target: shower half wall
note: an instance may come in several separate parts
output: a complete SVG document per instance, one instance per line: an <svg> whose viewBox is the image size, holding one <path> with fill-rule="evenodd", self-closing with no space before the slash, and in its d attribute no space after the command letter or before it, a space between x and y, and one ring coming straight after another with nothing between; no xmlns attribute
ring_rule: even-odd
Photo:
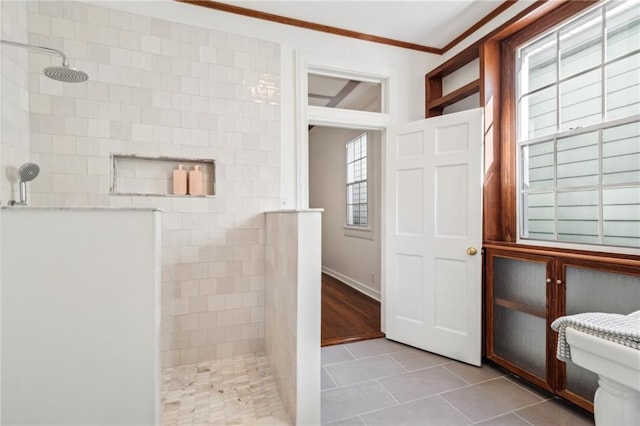
<svg viewBox="0 0 640 426"><path fill-rule="evenodd" d="M1 210L2 290L2 424L159 424L159 362L160 212L152 209L77 209L14 207Z"/></svg>
<svg viewBox="0 0 640 426"><path fill-rule="evenodd" d="M266 281L265 312L266 328L265 332L266 352L284 407L294 424L311 425L320 424L320 378L321 364L320 355L321 293L321 245L322 209L290 210L267 212L266 217L267 234L266 239Z"/></svg>

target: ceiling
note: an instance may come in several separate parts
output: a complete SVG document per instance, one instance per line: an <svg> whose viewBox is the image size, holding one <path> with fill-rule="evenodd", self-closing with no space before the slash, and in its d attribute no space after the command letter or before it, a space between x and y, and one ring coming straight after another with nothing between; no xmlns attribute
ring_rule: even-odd
<svg viewBox="0 0 640 426"><path fill-rule="evenodd" d="M308 105L317 106L374 112L382 112L381 98L382 96L382 85L379 83L372 83L336 77L327 76L310 73L308 76Z"/></svg>
<svg viewBox="0 0 640 426"><path fill-rule="evenodd" d="M221 2L226 4L285 17L391 39L409 43L441 49L454 39L502 4L505 0L425 0L403 1L352 0L348 1L324 0L316 1L296 0L239 0Z"/></svg>

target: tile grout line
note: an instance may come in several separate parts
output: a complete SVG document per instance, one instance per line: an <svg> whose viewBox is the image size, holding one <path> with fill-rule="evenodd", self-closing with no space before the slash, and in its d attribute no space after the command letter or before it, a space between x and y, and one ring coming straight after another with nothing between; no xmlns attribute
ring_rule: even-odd
<svg viewBox="0 0 640 426"><path fill-rule="evenodd" d="M331 363L327 363L323 365L322 366L322 367L326 367L329 366L342 364L348 362L355 361L355 359L350 359L352 360L345 360Z"/></svg>
<svg viewBox="0 0 640 426"><path fill-rule="evenodd" d="M340 361L328 364L325 364L325 366L335 365L350 362L369 359L382 356L387 356L391 357L394 361L398 362L407 372L413 372L435 367L442 366L454 363L458 361L450 360L441 364L435 364L424 367L422 367L415 369L409 369L400 363L393 355L398 353L409 352L416 349L413 349L406 350L397 352L383 353L378 354L360 358L355 358L353 359Z"/></svg>
<svg viewBox="0 0 640 426"><path fill-rule="evenodd" d="M388 354L402 352L407 352L413 350L421 351L421 350L401 343L390 340L384 337L380 338L367 340L363 341L350 343L346 343L339 345L333 345L336 346L341 346L345 349L356 359L362 359L369 358L373 356ZM404 346L404 349L394 350L390 352L384 352L377 354L366 356L360 357L362 358L357 358L353 352L349 350L348 346L353 345L362 344L366 344L370 342L374 342L375 341L384 341L393 343L399 345Z"/></svg>
<svg viewBox="0 0 640 426"><path fill-rule="evenodd" d="M458 413L472 425L477 424L511 414L515 415L519 419L529 425L535 426L535 423L529 421L516 412L554 400L552 398L545 398L521 384L508 375L503 374L495 377L491 377L474 383L469 382L457 373L446 366L458 363L453 360L441 364L410 370L402 364L399 360L395 359L394 354L411 351L412 348L402 351L384 353L361 358L355 358L351 360L340 362L341 363L386 356L387 358L391 358L406 371L390 375L356 382L340 386L333 388L324 390L323 392L334 389L343 389L353 385L369 382L380 385L395 403L387 407L379 408L355 414L342 418L332 420L332 423L356 418L366 425L363 416L402 406L422 400L426 400L437 396ZM526 405L475 422L449 401L442 396L454 391L471 387L498 380L516 385L518 389L523 389L526 393L535 397L536 401ZM415 373L435 368L433 367L444 367L444 370L467 384L463 386L446 390L445 391L402 402L401 403L381 381L390 378L398 377L412 373ZM326 367L334 364L329 364L323 367L331 379L335 381Z"/></svg>
<svg viewBox="0 0 640 426"><path fill-rule="evenodd" d="M459 387L448 389L448 390L437 393L427 395L409 400L403 403L410 403L418 401L422 399L423 399L435 396L440 396L446 393L447 393L458 390L467 388L472 386L474 385L467 385Z"/></svg>
<svg viewBox="0 0 640 426"><path fill-rule="evenodd" d="M519 411L548 401L552 399L546 399L544 400L538 401L512 410L490 418L481 420L481 422L499 417L508 414L513 414L520 418L527 423L531 425L535 425L516 413Z"/></svg>
<svg viewBox="0 0 640 426"><path fill-rule="evenodd" d="M396 402L396 406L402 405L402 404L379 380L380 379L376 379L376 382L384 389L387 394L391 396L394 401Z"/></svg>
<svg viewBox="0 0 640 426"><path fill-rule="evenodd" d="M550 397L543 397L521 384L517 381L513 379L508 375L505 376L505 378L512 383L537 397L542 401L553 399Z"/></svg>
<svg viewBox="0 0 640 426"><path fill-rule="evenodd" d="M391 353L390 354L386 354L390 359L403 369L404 369L404 373L401 374L404 374L409 373L410 371L396 359L393 357Z"/></svg>
<svg viewBox="0 0 640 426"><path fill-rule="evenodd" d="M466 385L444 391L437 395L441 395L455 391L468 388L484 383L495 380L501 379L503 377L497 377L495 378L489 379L485 381Z"/></svg>
<svg viewBox="0 0 640 426"><path fill-rule="evenodd" d="M396 398L381 384L375 379L371 382L377 382L392 398L397 403L388 407L378 408L349 416L332 421L331 423L348 419L352 417L359 417L366 426L366 422L361 418L364 415L372 414L373 413L384 410L389 408L396 407L403 405L403 404L398 402Z"/></svg>
<svg viewBox="0 0 640 426"><path fill-rule="evenodd" d="M349 350L346 344L342 344L344 345L340 345L347 351L348 354L352 356L353 359L356 359L355 355Z"/></svg>
<svg viewBox="0 0 640 426"><path fill-rule="evenodd" d="M517 415L514 411L520 410L551 400L551 398L547 399L542 399L521 407L519 407L513 410L506 412L475 422L471 418L472 424L476 424L482 422L508 414L512 413ZM468 386L466 386L448 390L437 394L439 396L453 407L458 409L454 406L445 398L442 395L458 390L467 388L484 383L495 380L503 379L507 376L500 376L480 382L475 383ZM465 414L461 412L464 416L468 418Z"/></svg>
<svg viewBox="0 0 640 426"><path fill-rule="evenodd" d="M447 364L443 364L442 367L447 371L453 375L459 378L466 383L467 383L470 385L474 384L465 379L461 376L453 371L446 367Z"/></svg>
<svg viewBox="0 0 640 426"><path fill-rule="evenodd" d="M467 385L446 390L442 392L423 396L418 398L401 402L388 390L380 380L392 377L396 377L408 373L401 373L394 375L381 377L371 380L377 382L396 403L394 406L382 408L358 414L357 416L360 417L363 415L369 414L389 408L401 406L418 401L430 398L437 397L444 401L473 424L473 420L468 417L447 400L441 396L441 394L470 387L474 385L461 378ZM437 367L443 367L443 364L410 371L410 373L430 369ZM349 418L354 416L350 416L342 419L334 420L334 422ZM495 378L489 379L485 381L501 378L499 377ZM367 381L355 382L358 383L362 383ZM484 382L479 382L475 384L483 383ZM446 371L450 371L447 368ZM343 386L349 386L348 384Z"/></svg>
<svg viewBox="0 0 640 426"><path fill-rule="evenodd" d="M333 382L335 386L332 388L325 389L321 389L321 392L326 390L338 388L339 387L336 381L326 368L323 366L320 368L325 371L325 372Z"/></svg>
<svg viewBox="0 0 640 426"><path fill-rule="evenodd" d="M447 364L436 364L431 366L421 367L416 369L410 370L407 371L411 373L421 371L426 370L437 367L445 367L443 366Z"/></svg>
<svg viewBox="0 0 640 426"><path fill-rule="evenodd" d="M375 380L384 379L397 376L401 374L407 374L412 372L410 371L404 371L406 372L396 374L386 375L387 376L372 377L361 380L346 384L340 385L338 386L338 385L334 378L334 381L338 387L344 387L357 384L360 383L366 382L371 380ZM382 354L384 355L377 355L377 357L383 357L385 356L392 359L394 359L387 354ZM405 368L395 360L394 360L401 368ZM331 376L332 378L333 380L333 376ZM330 390L332 389L328 389L326 390ZM336 388L331 388L334 389Z"/></svg>
<svg viewBox="0 0 640 426"><path fill-rule="evenodd" d="M464 418L468 419L471 423L472 424L474 424L474 421L463 413L463 412L456 407L450 402L446 399L441 396L441 394L437 394L436 396L438 397L451 407L456 411L461 414Z"/></svg>
<svg viewBox="0 0 640 426"><path fill-rule="evenodd" d="M504 376L499 376L475 383L469 383L463 379L462 379L466 384L463 386L456 387L437 393L426 395L416 398L402 402L397 401L399 405L401 405L417 401L434 396L439 396L451 392L471 387L480 384L499 379L504 378ZM376 378L372 378L353 383L332 388L324 390L323 392L339 388L341 387L345 387L369 381L377 381L389 392L379 380L386 379L397 376L406 374L408 373L402 373L396 375L384 376ZM410 372L410 373L433 368L438 367L442 367L442 365L437 366L433 366L418 370L414 370ZM541 402L540 400L535 403Z"/></svg>
<svg viewBox="0 0 640 426"><path fill-rule="evenodd" d="M521 419L530 425L534 426L534 424L530 422L526 419L518 414L517 412L513 411L512 414L513 414L517 417ZM522 407L525 408L527 407Z"/></svg>
<svg viewBox="0 0 640 426"><path fill-rule="evenodd" d="M355 357L354 355L354 360L360 360L369 359L378 356L387 355L392 356L390 355L404 352L408 352L411 350L403 350L399 351L387 352L382 352L377 354L360 357Z"/></svg>
<svg viewBox="0 0 640 426"><path fill-rule="evenodd" d="M508 376L507 375L503 375L492 377L476 382L473 383L469 382L451 370L447 368L448 371L460 378L471 385L476 385L485 383L498 379L503 378L507 378ZM446 368L445 364L442 366Z"/></svg>

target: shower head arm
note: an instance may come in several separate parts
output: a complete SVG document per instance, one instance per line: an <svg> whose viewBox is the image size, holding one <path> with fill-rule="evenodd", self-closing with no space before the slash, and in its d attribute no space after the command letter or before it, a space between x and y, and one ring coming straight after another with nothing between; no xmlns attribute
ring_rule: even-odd
<svg viewBox="0 0 640 426"><path fill-rule="evenodd" d="M62 52L56 49L40 46L33 45L6 40L0 40L0 43L20 47L34 49L42 50L54 54L59 54L62 58L62 67L69 68L69 62L67 56Z"/></svg>

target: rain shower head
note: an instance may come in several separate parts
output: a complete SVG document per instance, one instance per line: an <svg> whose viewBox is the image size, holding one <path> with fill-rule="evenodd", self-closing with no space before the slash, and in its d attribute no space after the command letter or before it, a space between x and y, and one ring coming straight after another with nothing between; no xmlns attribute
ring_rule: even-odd
<svg viewBox="0 0 640 426"><path fill-rule="evenodd" d="M51 79L62 82L77 83L87 81L89 77L85 72L69 67L69 62L67 56L62 52L56 49L40 46L31 45L7 40L0 40L0 43L19 47L42 50L50 53L59 54L62 58L62 65L60 66L48 67L44 69L44 74Z"/></svg>
<svg viewBox="0 0 640 426"><path fill-rule="evenodd" d="M62 82L75 83L83 82L88 80L88 74L82 71L73 68L62 66L56 67L48 67L43 70L44 74L48 77L54 80Z"/></svg>
<svg viewBox="0 0 640 426"><path fill-rule="evenodd" d="M35 163L24 163L18 170L18 174L21 182L28 182L33 180L39 175L40 171L40 167Z"/></svg>

